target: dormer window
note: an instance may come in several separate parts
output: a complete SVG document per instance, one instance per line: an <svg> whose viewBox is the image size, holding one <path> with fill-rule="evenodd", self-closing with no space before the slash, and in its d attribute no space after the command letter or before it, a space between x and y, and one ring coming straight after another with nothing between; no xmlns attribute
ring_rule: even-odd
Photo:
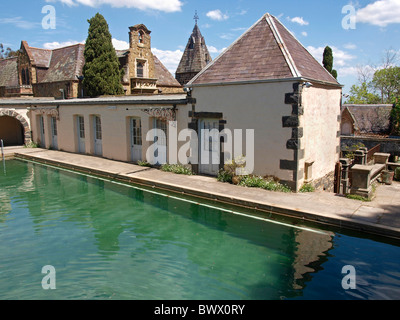
<svg viewBox="0 0 400 320"><path fill-rule="evenodd" d="M189 49L194 49L195 40L192 36L191 38L189 46Z"/></svg>

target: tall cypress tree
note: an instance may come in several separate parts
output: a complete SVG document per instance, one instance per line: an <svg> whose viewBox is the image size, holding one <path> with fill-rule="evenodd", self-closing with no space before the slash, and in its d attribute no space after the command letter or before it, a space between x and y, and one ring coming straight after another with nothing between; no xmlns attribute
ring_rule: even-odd
<svg viewBox="0 0 400 320"><path fill-rule="evenodd" d="M326 46L324 50L323 57L323 65L328 72L330 72L332 76L336 79L337 79L337 71L333 69L333 53L332 49L328 46Z"/></svg>
<svg viewBox="0 0 400 320"><path fill-rule="evenodd" d="M121 83L122 75L119 66L119 61L112 43L112 39L107 22L101 14L97 13L94 17L88 20L89 24L88 37L86 41L84 54L85 60L85 64L83 68L83 84L86 90L86 92L90 97L94 97L102 95L119 95L124 93L123 87Z"/></svg>

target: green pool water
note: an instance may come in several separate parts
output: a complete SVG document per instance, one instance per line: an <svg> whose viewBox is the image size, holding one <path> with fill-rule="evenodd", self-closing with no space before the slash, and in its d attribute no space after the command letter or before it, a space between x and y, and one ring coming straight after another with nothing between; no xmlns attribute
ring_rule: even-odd
<svg viewBox="0 0 400 320"><path fill-rule="evenodd" d="M310 299L400 299L400 249L398 245L348 234L290 224L286 222L255 219L229 212L225 209L200 204L188 199L183 200L146 190L22 161L6 161L5 171L0 170L0 299L102 299L183 300ZM356 289L345 290L342 286L342 268L346 265L353 265L356 271ZM56 290L42 288L42 266L54 266Z"/></svg>

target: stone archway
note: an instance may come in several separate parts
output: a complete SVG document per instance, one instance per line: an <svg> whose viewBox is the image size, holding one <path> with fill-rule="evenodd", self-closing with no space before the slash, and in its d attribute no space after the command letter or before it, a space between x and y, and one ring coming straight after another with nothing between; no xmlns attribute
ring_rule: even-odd
<svg viewBox="0 0 400 320"><path fill-rule="evenodd" d="M16 132L17 135L18 133L18 124L14 124L12 120L6 120L9 118L17 120L20 124L22 133L20 134L23 136L22 141L21 139L22 144L27 144L31 142L31 131L30 126L28 122L25 117L18 113L14 110L7 109L3 109L1 110L0 111L0 120L1 118L4 122L9 124L10 128L15 128ZM19 139L16 135L13 140L13 142L14 142ZM12 144L16 144L17 143L12 143ZM6 144L7 146L7 141Z"/></svg>

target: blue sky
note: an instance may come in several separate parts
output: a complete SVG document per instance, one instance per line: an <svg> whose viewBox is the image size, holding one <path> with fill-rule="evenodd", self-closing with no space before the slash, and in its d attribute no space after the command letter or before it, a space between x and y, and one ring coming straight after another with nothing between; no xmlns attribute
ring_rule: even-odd
<svg viewBox="0 0 400 320"><path fill-rule="evenodd" d="M241 0L110 0L14 0L0 3L0 42L14 50L19 49L21 40L26 40L30 46L42 48L53 48L85 41L87 36L88 24L87 20L99 12L107 19L116 48L127 47L129 26L141 23L145 24L152 32L152 43L153 51L173 74L194 26L193 19L196 9L200 18L198 24L211 53L214 58L257 21L266 12L276 16L321 63L323 50L326 45L332 46L334 53L334 67L338 72L340 82L345 85L344 92L348 92L352 84L357 83L357 67L361 65L378 67L386 50L400 53L400 0L360 0L356 1L343 0L309 0L305 1L289 0L272 1L268 0L245 1ZM44 29L42 23L49 11L42 13L43 7L51 5L55 10L55 29ZM352 28L343 28L343 20L346 26L353 22ZM353 11L343 11L345 6ZM350 21L349 13L356 19Z"/></svg>

